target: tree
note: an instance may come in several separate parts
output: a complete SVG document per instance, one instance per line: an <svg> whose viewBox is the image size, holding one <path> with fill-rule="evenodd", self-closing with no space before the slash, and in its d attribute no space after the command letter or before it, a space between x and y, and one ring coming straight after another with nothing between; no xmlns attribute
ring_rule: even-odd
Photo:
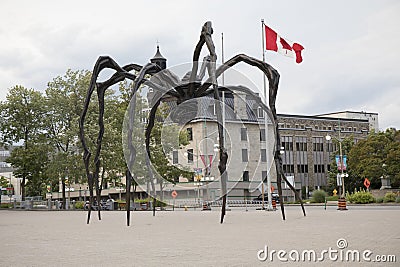
<svg viewBox="0 0 400 267"><path fill-rule="evenodd" d="M5 188L10 186L10 182L9 179L5 178L7 177L1 176L0 177L0 187Z"/></svg>
<svg viewBox="0 0 400 267"><path fill-rule="evenodd" d="M22 178L21 187L22 200L25 200L25 185L27 177L32 174L35 173L32 168L34 168L29 161L29 150L34 149L35 139L38 139L40 134L42 134L42 128L45 111L44 100L42 94L32 89L28 89L22 86L16 86L10 89L6 97L6 101L0 105L1 110L0 111L2 119L1 129L2 135L2 143L10 145L23 142L23 146L18 150L12 152L10 162L18 163L18 165L12 166L17 168L16 177ZM20 152L22 148L24 152Z"/></svg>
<svg viewBox="0 0 400 267"><path fill-rule="evenodd" d="M371 188L380 188L381 184L380 177L384 175L390 177L392 182L395 185L399 185L400 181L400 132L392 128L393 129L388 129L384 132L375 133L375 132L370 133L367 139L359 141L352 149L349 154L349 167L354 175L358 179L361 184L364 180L364 178L368 178L371 183Z"/></svg>
<svg viewBox="0 0 400 267"><path fill-rule="evenodd" d="M44 127L47 137L52 148L51 161L47 170L48 176L52 178L49 181L53 188L58 188L59 181L61 181L63 206L65 209L65 190L67 176L69 183L82 183L85 175L82 159L79 152L78 123L79 117L82 110L82 106L90 80L90 72L82 70L74 71L69 69L64 76L55 77L48 85L46 91L46 117Z"/></svg>

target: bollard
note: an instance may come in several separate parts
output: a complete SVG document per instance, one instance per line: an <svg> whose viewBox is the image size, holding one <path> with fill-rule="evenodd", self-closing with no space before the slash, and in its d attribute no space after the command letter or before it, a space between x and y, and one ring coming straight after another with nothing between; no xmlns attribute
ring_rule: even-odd
<svg viewBox="0 0 400 267"><path fill-rule="evenodd" d="M276 200L274 199L272 199L272 204L273 210L277 210L276 205Z"/></svg>
<svg viewBox="0 0 400 267"><path fill-rule="evenodd" d="M184 206L184 211L188 211L188 210L187 206Z"/></svg>
<svg viewBox="0 0 400 267"><path fill-rule="evenodd" d="M339 198L338 201L338 210L344 211L342 210L347 210L346 205L346 199L344 198Z"/></svg>

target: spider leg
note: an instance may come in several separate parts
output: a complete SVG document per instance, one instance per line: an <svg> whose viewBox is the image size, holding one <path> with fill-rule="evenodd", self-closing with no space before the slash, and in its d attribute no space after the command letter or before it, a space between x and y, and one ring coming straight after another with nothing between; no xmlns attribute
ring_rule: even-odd
<svg viewBox="0 0 400 267"><path fill-rule="evenodd" d="M146 165L147 165L150 176L150 182L152 187L153 195L154 193L153 200L153 216L155 216L155 209L156 199L155 201L156 196L155 185L153 179L153 173L150 164L150 158L151 160L150 151L150 140L151 132L154 126L156 111L161 102L161 98L159 98L154 104L150 111L148 124L145 131L145 136L146 156Z"/></svg>
<svg viewBox="0 0 400 267"><path fill-rule="evenodd" d="M130 221L130 191L131 179L132 175L130 172L132 169L136 156L136 151L133 145L132 140L133 129L134 125L134 121L136 102L136 93L139 89L140 85L146 81L144 78L146 74L152 74L160 70L158 65L152 63L148 63L141 69L134 81L134 86L132 90L131 94L134 99L129 106L129 122L128 127L129 127L127 135L128 141L128 149L130 153L129 158L129 165L130 165L128 169L129 175L127 175L127 180L129 180L126 185L127 186L126 191L126 196L127 210L126 208L127 214L127 224L129 227ZM150 172L150 167L149 170Z"/></svg>
<svg viewBox="0 0 400 267"><path fill-rule="evenodd" d="M84 151L83 156L90 194L90 199L87 223L90 223L90 215L93 202L93 187L96 187L97 198L100 206L99 198L101 190L99 186L99 176L101 143L104 131L103 114L104 116L104 95L105 91L109 86L118 82L124 77L130 79L136 78L133 74L129 73L130 70L137 69L141 66L134 64L127 65L121 68L111 57L105 56L101 56L97 60L93 69L92 75L88 91L86 97L83 110L80 117L79 123L80 133L80 137ZM97 92L99 105L99 132L97 140L96 152L94 160L95 168L94 172L90 172L90 160L91 154L86 143L84 128L84 123L90 102L91 97L95 88L97 88ZM106 68L110 68L116 71L117 73L107 81L102 83L96 83L99 73ZM99 219L101 219L100 212L99 210Z"/></svg>
<svg viewBox="0 0 400 267"><path fill-rule="evenodd" d="M276 105L275 106L276 100L280 75L272 66L264 62L254 58L248 56L243 54L239 54L230 59L223 65L219 67L216 71L216 77L218 77L224 72L231 67L238 63L243 62L256 67L262 71L267 77L269 81L269 103L271 119L274 126L274 131L276 139L275 146L274 154L276 165L278 179L282 178L289 186L299 200L305 217L305 211L301 197L295 189L288 183L283 171L282 164L281 155L275 152L280 150L281 144L280 136L278 130L277 120ZM197 95L202 95L206 94L208 89L214 81L212 77L209 77L202 86L200 86L196 92ZM283 218L285 218L282 198L281 200L281 207ZM281 184L278 183L278 192ZM282 196L280 193L280 199Z"/></svg>
<svg viewBox="0 0 400 267"><path fill-rule="evenodd" d="M227 190L227 184L228 174L226 170L226 163L227 165L228 155L226 149L224 146L224 129L222 123L222 115L221 110L222 110L220 102L219 93L218 89L214 89L214 96L216 109L218 129L219 141L219 156L220 158L218 166L219 171L221 175L221 186L222 202L221 217L220 222L222 225L226 212Z"/></svg>
<svg viewBox="0 0 400 267"><path fill-rule="evenodd" d="M228 174L226 170L226 166L228 158L228 155L225 147L224 136L224 128L222 120L221 106L220 102L218 86L216 76L216 61L217 57L215 51L215 47L211 37L213 30L211 26L211 22L206 22L203 27L200 40L196 48L194 58L193 67L191 75L191 81L193 81L193 78L197 78L198 59L202 45L206 44L210 54L206 59L206 63L205 65L208 71L209 77L211 81L213 86L216 109L219 139L219 154L220 158L218 168L221 175L221 184L222 202L221 217L220 222L222 225L226 212L227 190L227 184ZM191 94L195 95L195 91L191 91ZM189 88L193 88L193 82ZM203 65L204 68L204 62Z"/></svg>
<svg viewBox="0 0 400 267"><path fill-rule="evenodd" d="M207 21L203 26L201 31L200 38L196 46L193 56L193 64L191 74L189 81L189 85L188 94L192 96L195 94L195 86L194 82L195 82L197 78L198 66L198 62L203 45L206 44L210 54L209 57L210 62L209 63L215 78L215 65L217 57L215 51L215 47L211 37L213 33L212 25L210 21ZM210 77L213 82L217 81L211 77Z"/></svg>

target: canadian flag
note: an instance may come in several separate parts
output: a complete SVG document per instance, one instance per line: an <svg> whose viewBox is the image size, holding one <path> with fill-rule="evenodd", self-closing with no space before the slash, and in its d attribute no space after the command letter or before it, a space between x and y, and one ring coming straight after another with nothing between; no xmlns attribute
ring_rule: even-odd
<svg viewBox="0 0 400 267"><path fill-rule="evenodd" d="M265 24L265 33L266 39L265 37L266 45L266 50L270 50L275 51L283 55L290 57L295 57L296 59L296 63L301 63L302 61L302 57L301 52L304 48L303 46L297 43L294 43L287 39L284 39L280 36L273 30L267 26Z"/></svg>

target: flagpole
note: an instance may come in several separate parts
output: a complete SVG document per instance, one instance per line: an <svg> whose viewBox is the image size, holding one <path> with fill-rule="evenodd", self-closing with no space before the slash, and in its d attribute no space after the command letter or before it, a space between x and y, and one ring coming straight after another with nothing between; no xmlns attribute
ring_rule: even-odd
<svg viewBox="0 0 400 267"><path fill-rule="evenodd" d="M222 90L222 119L223 137L225 141L225 127L226 129L225 122L226 117L225 110L225 92L226 91ZM223 31L221 34L221 48L222 60L222 64L225 64L224 57L224 40ZM228 192L226 195L226 210L229 210L228 197ZM222 74L222 86L224 86L225 85L224 72Z"/></svg>
<svg viewBox="0 0 400 267"><path fill-rule="evenodd" d="M223 106L222 115L223 131L223 135L225 138L225 121L226 117L225 110L225 90L223 90L222 93L222 108ZM222 64L225 64L224 57L224 38L223 33L221 33L221 37L222 53ZM222 83L223 87L225 85L224 72L222 74Z"/></svg>
<svg viewBox="0 0 400 267"><path fill-rule="evenodd" d="M269 211L273 211L272 202L271 181L271 176L270 172L271 168L268 168L269 164L270 161L271 163L270 157L268 157L269 146L268 144L269 140L268 135L268 116L266 112L264 110L265 135L266 135L265 141L266 143L267 158L266 162L267 168L267 189L268 205L266 210ZM265 20L261 19L262 42L262 54L263 62L265 62L265 26L264 21ZM265 103L267 106L267 89L266 80L266 76L263 72L263 76L264 96ZM264 197L264 189L263 191L263 199ZM262 180L262 181L264 185L264 180ZM261 178L264 179L264 177Z"/></svg>
<svg viewBox="0 0 400 267"><path fill-rule="evenodd" d="M261 23L262 41L262 59L264 63L265 61L265 28L264 19L261 19ZM263 75L263 79L264 93L265 101L267 100L266 89L266 77L264 73Z"/></svg>

